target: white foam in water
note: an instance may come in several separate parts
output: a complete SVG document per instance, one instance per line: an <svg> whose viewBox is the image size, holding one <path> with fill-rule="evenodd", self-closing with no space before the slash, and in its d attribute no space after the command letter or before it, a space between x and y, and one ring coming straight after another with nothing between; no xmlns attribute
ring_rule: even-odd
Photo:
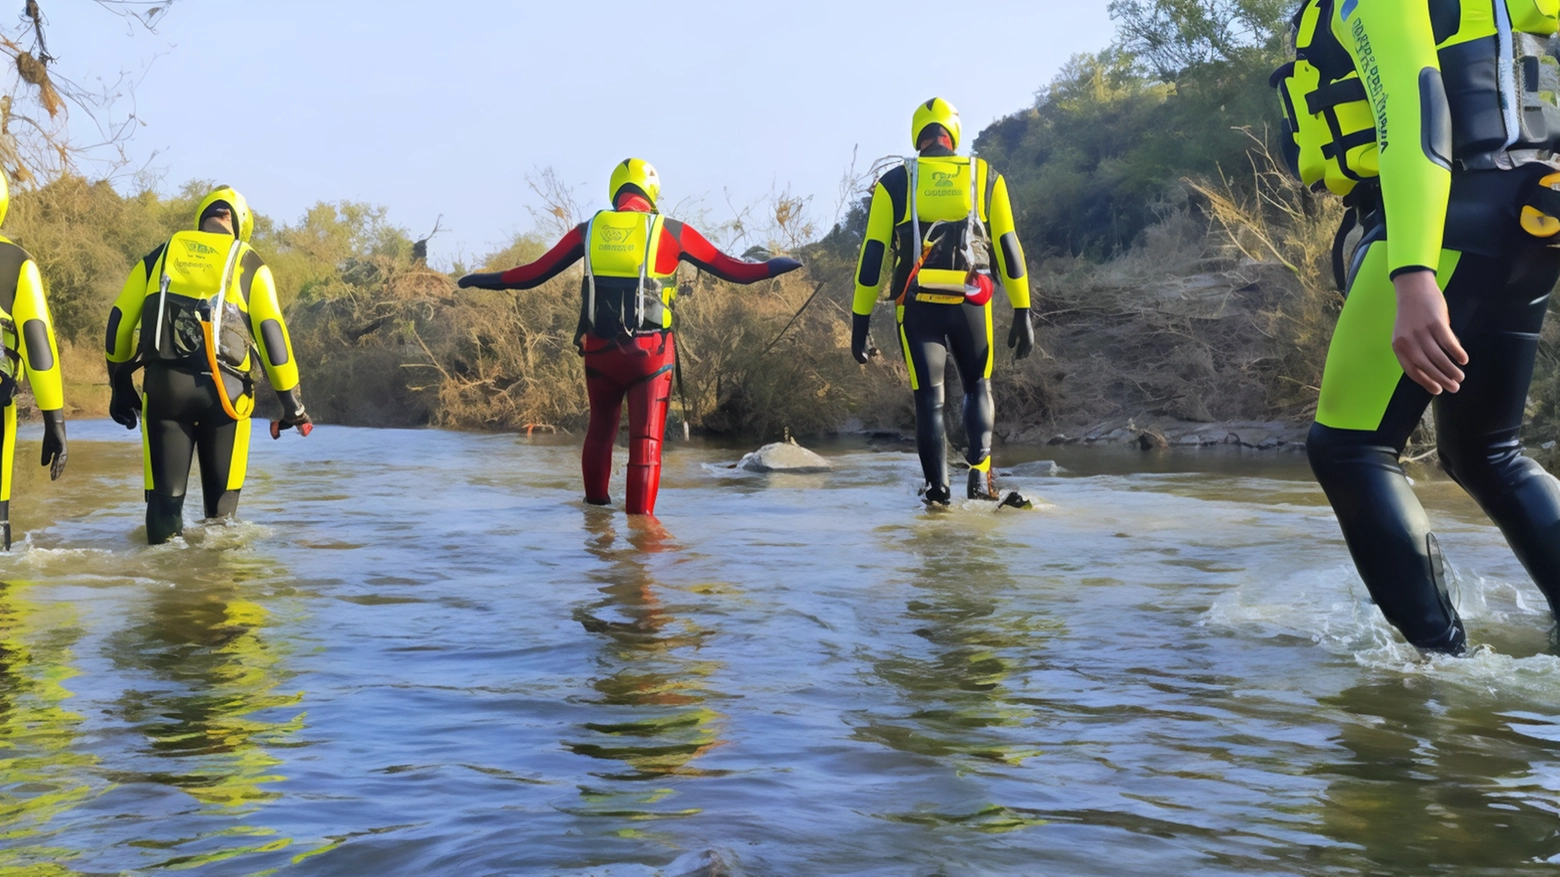
<svg viewBox="0 0 1560 877"><path fill-rule="evenodd" d="M1301 571L1260 591L1248 585L1219 597L1205 614L1203 623L1227 628L1244 635L1305 637L1336 654L1350 656L1361 668L1432 678L1474 688L1547 701L1560 700L1560 657L1547 654L1518 657L1505 654L1474 636L1474 646L1465 657L1426 655L1403 641L1370 599L1352 566L1335 566L1328 569ZM1549 610L1533 608L1521 589L1506 581L1480 576L1469 580L1454 574L1450 583L1453 601L1470 629L1541 623ZM1324 602L1318 596L1337 593L1340 581L1346 581L1349 599Z"/></svg>

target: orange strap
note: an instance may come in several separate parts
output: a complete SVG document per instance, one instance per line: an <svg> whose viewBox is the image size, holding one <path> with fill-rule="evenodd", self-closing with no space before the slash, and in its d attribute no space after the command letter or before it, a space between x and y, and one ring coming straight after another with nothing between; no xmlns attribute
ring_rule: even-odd
<svg viewBox="0 0 1560 877"><path fill-rule="evenodd" d="M217 360L212 323L206 319L201 322L207 357L207 361L223 408L226 414L235 421L239 421L243 419L237 412L225 389L225 383L222 379L222 373Z"/></svg>

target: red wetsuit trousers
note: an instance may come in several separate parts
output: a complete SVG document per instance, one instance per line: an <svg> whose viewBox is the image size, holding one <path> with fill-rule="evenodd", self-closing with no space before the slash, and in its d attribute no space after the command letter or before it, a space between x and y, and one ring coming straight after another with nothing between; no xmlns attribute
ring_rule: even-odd
<svg viewBox="0 0 1560 877"><path fill-rule="evenodd" d="M608 504L613 452L625 397L628 403L630 436L625 510L630 514L653 514L659 485L662 445L674 371L675 349L672 333L666 330L608 342L590 335L584 338L586 380L590 406L590 420L581 458L587 503Z"/></svg>

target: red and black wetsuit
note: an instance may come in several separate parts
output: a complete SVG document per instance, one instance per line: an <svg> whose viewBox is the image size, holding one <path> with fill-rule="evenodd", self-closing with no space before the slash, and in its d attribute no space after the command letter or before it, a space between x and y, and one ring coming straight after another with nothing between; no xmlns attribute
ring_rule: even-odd
<svg viewBox="0 0 1560 877"><path fill-rule="evenodd" d="M612 455L625 396L629 407L630 435L626 509L629 514L653 514L660 479L661 449L675 363L675 343L671 329L659 329L605 339L589 332L581 335L591 413L581 460L587 503L608 505ZM746 284L774 277L800 266L791 259L772 259L766 262L745 262L723 253L696 230L678 221L666 219L651 273L671 275L680 262L687 262L723 280ZM585 256L587 224L581 223L536 261L501 273L470 275L460 285L492 289L530 289L547 282ZM652 212L648 200L627 194L618 201L618 211Z"/></svg>

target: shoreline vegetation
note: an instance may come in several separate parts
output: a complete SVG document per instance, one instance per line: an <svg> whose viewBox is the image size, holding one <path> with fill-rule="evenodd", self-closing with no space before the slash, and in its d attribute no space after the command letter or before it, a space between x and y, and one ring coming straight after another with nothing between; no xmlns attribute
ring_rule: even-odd
<svg viewBox="0 0 1560 877"><path fill-rule="evenodd" d="M1343 210L1336 199L1306 191L1280 171L1273 156L1278 109L1266 77L1284 58L1285 1L1231 0L1189 5L1159 0L1114 0L1118 42L1102 52L1077 56L1021 110L979 131L974 149L1007 177L1030 266L1037 355L1016 363L1003 343L1010 312L1000 296L995 307L998 440L1011 444L1137 442L1146 449L1228 442L1261 449L1295 447L1309 424L1341 295L1334 287L1330 253ZM468 270L502 270L532 259L589 213L549 170L532 178L535 228L499 251L437 271L426 262L430 241L388 223L384 207L321 202L291 225L259 217L253 242L274 272L299 359L305 404L320 423L537 433L582 433L588 412L582 372L572 341L578 310L579 267L531 292L458 291L453 280ZM914 415L889 303L880 302L871 330L882 355L862 367L849 354L849 305L870 186L891 160L844 179L838 219L823 225L813 218L811 201L780 192L725 219L706 208L672 209L729 251L760 258L777 251L802 259L807 269L744 289L684 268L675 308L683 381L673 400L669 428L762 442L845 432L910 432ZM132 263L189 222L206 181L194 181L175 194L120 194L109 184L67 175L16 194L5 231L36 258L46 278L63 349L69 417L104 415L107 399L100 338L107 310ZM1526 437L1547 465L1560 427L1560 330L1551 319L1541 345ZM963 442L956 416L949 419L953 446ZM262 386L257 417L275 402Z"/></svg>

